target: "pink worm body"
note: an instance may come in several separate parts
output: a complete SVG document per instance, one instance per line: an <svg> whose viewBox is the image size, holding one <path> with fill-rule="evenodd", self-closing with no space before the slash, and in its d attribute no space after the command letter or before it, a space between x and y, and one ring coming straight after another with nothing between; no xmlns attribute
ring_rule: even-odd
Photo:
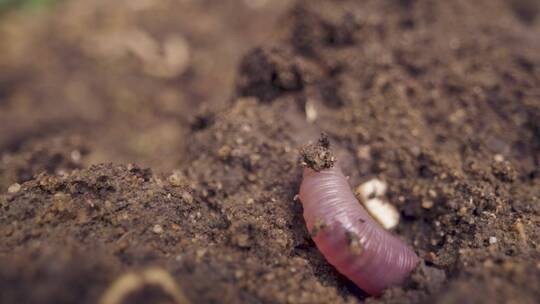
<svg viewBox="0 0 540 304"><path fill-rule="evenodd" d="M330 264L362 289L372 295L379 295L387 287L401 284L409 273L416 266L418 259L416 255L405 243L382 228L378 223L373 220L351 192L348 182L340 169L337 165L332 168L317 172L307 168L303 171L303 179L300 189L300 197L304 210L304 218L315 243Z"/></svg>

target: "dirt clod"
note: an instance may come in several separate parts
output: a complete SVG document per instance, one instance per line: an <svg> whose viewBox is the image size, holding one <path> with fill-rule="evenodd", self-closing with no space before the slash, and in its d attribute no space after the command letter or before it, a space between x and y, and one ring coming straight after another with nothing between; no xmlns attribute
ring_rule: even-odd
<svg viewBox="0 0 540 304"><path fill-rule="evenodd" d="M332 152L330 148L330 143L329 139L327 135L323 133L317 143L313 144L309 144L303 147L300 152L300 159L301 165L312 169L318 172L324 169L327 169L333 167L336 161L336 159Z"/></svg>

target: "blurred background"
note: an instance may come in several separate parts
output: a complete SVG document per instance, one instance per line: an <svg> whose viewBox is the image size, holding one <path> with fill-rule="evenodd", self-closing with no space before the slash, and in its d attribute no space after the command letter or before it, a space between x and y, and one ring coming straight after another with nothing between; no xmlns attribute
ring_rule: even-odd
<svg viewBox="0 0 540 304"><path fill-rule="evenodd" d="M102 162L136 162L156 169L173 168L181 161L185 143L182 138L187 131L205 123L205 113L227 106L234 89L234 80L240 58L252 47L266 44L280 32L279 22L294 2L285 0L231 0L219 1L167 0L163 1L143 0L0 0L0 120L2 124L0 131L0 188L15 181L24 182L43 169L50 173ZM533 0L507 0L509 6L522 22L537 28L538 3Z"/></svg>
<svg viewBox="0 0 540 304"><path fill-rule="evenodd" d="M182 159L185 132L204 122L198 115L212 108L224 107L231 96L238 61L249 49L270 39L276 23L290 5L290 1L244 0L211 1L169 0L164 1L142 0L62 0L0 0L0 154L0 187L4 188L15 181L22 182L31 178L34 173L45 170L50 173L101 162L136 162L155 169L172 168Z"/></svg>

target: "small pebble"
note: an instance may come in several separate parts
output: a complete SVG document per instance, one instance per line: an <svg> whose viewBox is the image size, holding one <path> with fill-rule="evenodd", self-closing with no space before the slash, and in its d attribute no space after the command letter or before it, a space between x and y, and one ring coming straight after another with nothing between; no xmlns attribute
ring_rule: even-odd
<svg viewBox="0 0 540 304"><path fill-rule="evenodd" d="M497 243L497 238L493 236L489 237L489 241L488 239L490 245Z"/></svg>
<svg viewBox="0 0 540 304"><path fill-rule="evenodd" d="M193 203L194 200L192 195L188 192L187 191L183 191L180 195L181 198L183 202L190 204Z"/></svg>
<svg viewBox="0 0 540 304"><path fill-rule="evenodd" d="M429 200L423 200L421 204L422 208L427 209L428 209L432 208L434 204L433 201Z"/></svg>
<svg viewBox="0 0 540 304"><path fill-rule="evenodd" d="M179 171L174 171L168 178L169 183L173 186L180 186L182 185L183 177L182 173Z"/></svg>
<svg viewBox="0 0 540 304"><path fill-rule="evenodd" d="M399 213L395 206L380 199L376 198L373 198L366 201L364 205L367 211L386 229L391 229L395 227L399 223L400 217Z"/></svg>
<svg viewBox="0 0 540 304"><path fill-rule="evenodd" d="M497 162L503 162L504 160L504 159L503 155L499 154L495 154L494 156L494 160Z"/></svg>
<svg viewBox="0 0 540 304"><path fill-rule="evenodd" d="M217 152L218 156L223 160L224 160L228 159L231 155L232 151L232 148L228 145L223 145Z"/></svg>
<svg viewBox="0 0 540 304"><path fill-rule="evenodd" d="M515 229L518 233L521 239L523 240L527 240L527 237L524 226L522 222L518 220L515 225Z"/></svg>
<svg viewBox="0 0 540 304"><path fill-rule="evenodd" d="M380 180L376 178L374 178L361 184L356 188L356 192L364 202L371 198L384 196L385 192L386 194L387 185L385 182Z"/></svg>
<svg viewBox="0 0 540 304"><path fill-rule="evenodd" d="M159 234L163 233L164 230L163 229L161 225L157 224L155 226L154 224L152 231L157 234Z"/></svg>
<svg viewBox="0 0 540 304"><path fill-rule="evenodd" d="M435 253L433 252L428 252L425 259L433 263L434 262L436 261L437 257Z"/></svg>
<svg viewBox="0 0 540 304"><path fill-rule="evenodd" d="M8 193L16 193L20 191L21 187L21 185L19 183L15 183L13 184L8 187Z"/></svg>
<svg viewBox="0 0 540 304"><path fill-rule="evenodd" d="M238 279L242 278L244 275L244 271L240 270L236 270L235 273L235 277Z"/></svg>
<svg viewBox="0 0 540 304"><path fill-rule="evenodd" d="M78 163L81 161L81 152L77 150L73 150L70 154L70 156L73 162Z"/></svg>
<svg viewBox="0 0 540 304"><path fill-rule="evenodd" d="M237 245L242 248L246 248L249 247L249 235L245 234L241 233L243 234L236 235L235 238L236 245Z"/></svg>

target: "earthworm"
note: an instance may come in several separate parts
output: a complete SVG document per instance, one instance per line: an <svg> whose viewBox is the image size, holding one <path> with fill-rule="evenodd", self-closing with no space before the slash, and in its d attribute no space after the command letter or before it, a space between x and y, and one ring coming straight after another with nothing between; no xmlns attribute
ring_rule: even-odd
<svg viewBox="0 0 540 304"><path fill-rule="evenodd" d="M322 170L318 172L306 167L303 172L303 178L299 196L304 208L304 217L309 231L315 243L330 264L364 291L374 296L380 295L385 288L401 284L407 276L415 267L418 261L417 255L402 241L384 229L373 219L369 215L355 197L350 188L347 179L336 164L334 167Z"/></svg>

